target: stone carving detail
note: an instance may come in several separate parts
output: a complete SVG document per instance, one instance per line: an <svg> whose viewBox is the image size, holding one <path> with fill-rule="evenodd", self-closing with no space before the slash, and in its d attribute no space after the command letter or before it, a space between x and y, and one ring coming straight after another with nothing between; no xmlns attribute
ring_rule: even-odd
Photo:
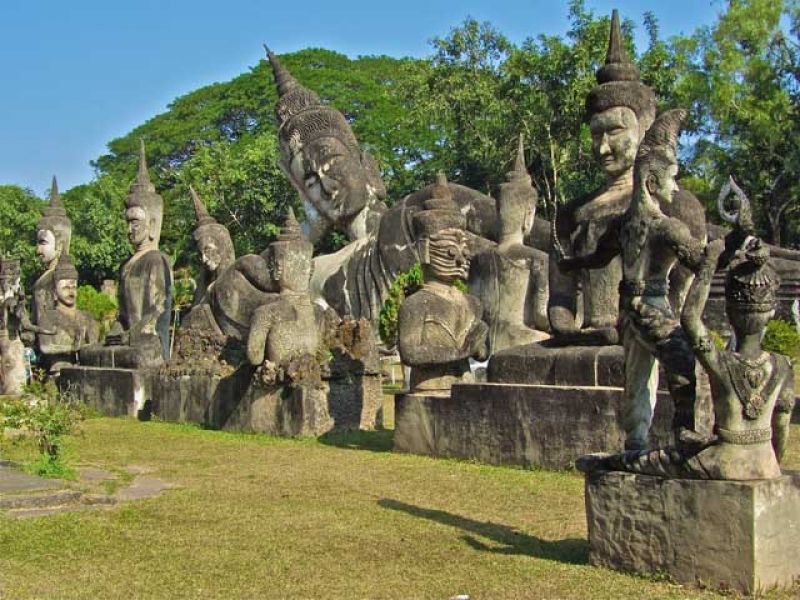
<svg viewBox="0 0 800 600"><path fill-rule="evenodd" d="M453 383L471 380L469 358L485 359L487 355L486 338L488 327L481 319L482 309L480 302L476 297L464 293L452 285L457 280L464 280L469 274L469 257L463 217L453 200L444 175L439 174L432 198L425 203L425 210L417 212L414 218L415 231L419 240L419 252L423 270L423 287L405 300L400 308L398 319L400 356L403 363L411 367L411 392L437 392L448 391Z"/></svg>
<svg viewBox="0 0 800 600"><path fill-rule="evenodd" d="M469 291L483 300L484 318L489 327L488 340L490 354L511 347L527 344L548 338L547 304L548 292L548 254L524 244L524 238L530 234L535 216L537 195L525 165L523 139L520 135L517 155L513 169L507 175L507 181L501 185L497 205L499 228L499 237L497 246L474 257L470 264Z"/></svg>
<svg viewBox="0 0 800 600"><path fill-rule="evenodd" d="M314 307L308 292L311 273L313 246L302 233L290 207L283 229L277 239L266 250L268 273L277 292L270 300L254 310L247 339L247 356L250 363L259 367L259 375L263 383L320 383L320 368L318 355L319 339Z"/></svg>
<svg viewBox="0 0 800 600"><path fill-rule="evenodd" d="M668 217L663 210L672 200L677 187L675 180L677 173L676 143L685 111L673 110L663 113L648 131L637 152L634 170L634 195L628 210L611 221L593 253L579 257L559 259L558 264L562 271L605 265L618 256L622 257L623 279L620 285L620 325L625 353L626 449L641 449L645 447L655 404L659 361L664 365L669 389L675 404L675 421L676 439L693 443L698 441L694 421L696 393L695 365L688 341L675 317L668 297L670 272L678 262L693 271L698 270L704 246L679 219Z"/></svg>
<svg viewBox="0 0 800 600"><path fill-rule="evenodd" d="M69 254L71 235L71 223L61 202L56 179L54 175L51 186L50 201L36 227L36 240L37 244L36 253L46 269L33 285L32 312L32 319L34 323L38 323L42 313L54 309L56 305L54 290L53 272L61 256Z"/></svg>
<svg viewBox="0 0 800 600"><path fill-rule="evenodd" d="M613 10L606 62L597 72L598 85L590 93L587 100L593 151L606 176L606 183L597 191L568 203L553 220L554 246L563 246L568 254L581 256L593 253L611 223L627 210L633 189L633 167L638 145L655 118L656 102L654 92L640 81L638 68L630 61L624 48L618 12ZM622 277L620 258L616 257L603 265L593 265L579 271L564 272L551 262L549 273L550 279L549 318L554 341L566 345L598 345L618 343L617 323L618 311L618 284ZM703 210L696 198L687 192L679 191L665 212L684 221L698 240L705 238L705 219ZM679 303L688 283L688 274L678 269L673 277L673 303Z"/></svg>
<svg viewBox="0 0 800 600"><path fill-rule="evenodd" d="M209 289L213 286L220 274L232 265L236 257L230 234L225 226L218 223L208 212L203 202L192 186L189 186L197 221L193 236L200 259L202 267L193 302L193 307L208 302Z"/></svg>
<svg viewBox="0 0 800 600"><path fill-rule="evenodd" d="M158 249L163 215L163 201L150 180L146 164L144 142L141 141L138 172L125 203L125 216L128 226L128 236L135 253L121 266L118 298L119 316L106 337L105 346L94 345L83 348L80 353L80 362L85 365L127 368L135 368L157 366L169 357L169 327L172 302L172 273L169 258Z"/></svg>
<svg viewBox="0 0 800 600"><path fill-rule="evenodd" d="M56 303L55 307L40 314L39 325L53 333L40 333L36 336L40 352L40 362L51 374L56 375L63 366L77 363L77 354L81 347L99 342L99 329L94 317L76 308L78 281L78 273L68 255L63 254L52 273L55 299Z"/></svg>

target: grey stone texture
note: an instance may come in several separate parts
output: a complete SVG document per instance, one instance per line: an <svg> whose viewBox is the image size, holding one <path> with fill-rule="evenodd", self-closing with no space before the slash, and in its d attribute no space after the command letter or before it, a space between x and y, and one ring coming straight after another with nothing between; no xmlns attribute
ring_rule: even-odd
<svg viewBox="0 0 800 600"><path fill-rule="evenodd" d="M746 482L669 479L626 473L601 471L586 476L585 495L591 563L595 565L648 574L666 573L679 582L732 590L749 594L773 588L788 588L800 575L800 561L796 558L800 534L800 472L787 473L778 479Z"/></svg>
<svg viewBox="0 0 800 600"><path fill-rule="evenodd" d="M80 366L65 366L60 370L59 386L61 390L72 394L91 408L106 416L118 416L143 417L152 403L152 379L153 371L148 369L130 369Z"/></svg>
<svg viewBox="0 0 800 600"><path fill-rule="evenodd" d="M398 451L438 457L448 457L475 460L491 464L531 466L560 469L570 467L578 455L603 449L610 451L622 449L624 439L622 420L623 394L621 388L593 386L589 387L575 386L484 384L454 384L450 395L408 394L396 397L394 447ZM660 391L650 435L651 444L663 444L671 441L672 405L667 394Z"/></svg>

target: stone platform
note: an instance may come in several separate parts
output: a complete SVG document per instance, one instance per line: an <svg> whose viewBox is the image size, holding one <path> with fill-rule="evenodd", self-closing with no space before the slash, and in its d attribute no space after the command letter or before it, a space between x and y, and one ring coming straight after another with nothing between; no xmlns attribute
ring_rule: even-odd
<svg viewBox="0 0 800 600"><path fill-rule="evenodd" d="M648 476L614 472L599 472L586 476L585 495L591 563L595 565L644 573L667 573L681 583L698 584L750 594L773 588L788 588L800 575L800 561L796 558L800 534L800 472L787 473L779 479L746 482L726 481L669 480Z"/></svg>
<svg viewBox="0 0 800 600"><path fill-rule="evenodd" d="M320 435L335 429L373 429L376 425L382 399L378 377L357 375L348 381L339 378L314 386L270 386L259 383L254 376L254 367L245 366L225 376L195 372L188 374L174 374L158 368L136 370L95 367L69 367L62 369L59 386L73 393L90 407L107 416L131 416L145 419L155 416L165 421L196 423L208 428L288 436L303 435Z"/></svg>
<svg viewBox="0 0 800 600"><path fill-rule="evenodd" d="M623 391L619 387L530 385L484 383L454 385L450 396L434 396L411 394L396 397L394 448L398 451L440 457L450 457L476 460L490 464L532 466L561 469L571 466L579 455L592 452L621 450L624 444L622 421ZM672 401L667 393L660 391L649 442L655 447L671 442Z"/></svg>

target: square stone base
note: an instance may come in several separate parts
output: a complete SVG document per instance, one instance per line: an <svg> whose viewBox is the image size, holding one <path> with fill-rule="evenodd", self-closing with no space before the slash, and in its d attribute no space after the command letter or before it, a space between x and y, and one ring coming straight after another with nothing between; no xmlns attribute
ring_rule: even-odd
<svg viewBox="0 0 800 600"><path fill-rule="evenodd" d="M585 495L591 563L596 565L644 573L667 573L678 582L690 584L701 583L718 589L732 589L749 594L772 588L789 588L800 575L800 561L797 556L800 540L800 473L790 472L777 479L745 482L723 481L671 480L619 472L598 472L586 476Z"/></svg>
<svg viewBox="0 0 800 600"><path fill-rule="evenodd" d="M435 396L416 394L396 396L394 447L397 451L434 456L476 460L490 464L532 466L561 469L571 466L579 455L600 451L621 451L624 444L624 432L622 424L623 390L618 387L525 385L483 383L454 385L450 395ZM668 393L660 391L650 435L650 442L654 447L672 442L672 403Z"/></svg>
<svg viewBox="0 0 800 600"><path fill-rule="evenodd" d="M122 416L145 417L151 407L152 389L151 383L154 371L150 369L130 369L80 366L71 366L61 368L59 380L60 389L71 394L91 408L106 416Z"/></svg>

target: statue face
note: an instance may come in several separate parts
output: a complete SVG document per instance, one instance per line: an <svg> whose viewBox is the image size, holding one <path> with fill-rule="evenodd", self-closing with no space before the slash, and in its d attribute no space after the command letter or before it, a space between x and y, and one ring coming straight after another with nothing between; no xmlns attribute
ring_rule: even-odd
<svg viewBox="0 0 800 600"><path fill-rule="evenodd" d="M45 229L37 231L37 240L36 253L38 258L46 265L51 263L58 258L59 254L57 247L55 235L53 231Z"/></svg>
<svg viewBox="0 0 800 600"><path fill-rule="evenodd" d="M747 335L763 333L768 323L774 316L776 310L764 311L747 310L743 307L726 303L726 313L737 338Z"/></svg>
<svg viewBox="0 0 800 600"><path fill-rule="evenodd" d="M668 164L655 169L651 169L647 177L647 188L652 198L662 205L671 203L672 199L678 188L676 178L678 171L678 163L672 155Z"/></svg>
<svg viewBox="0 0 800 600"><path fill-rule="evenodd" d="M61 279L55 282L55 293L57 301L64 306L71 308L76 305L78 282L74 279Z"/></svg>
<svg viewBox="0 0 800 600"><path fill-rule="evenodd" d="M222 258L220 250L215 240L209 237L202 237L198 243L198 247L201 257L201 261L206 268L212 272L216 272L220 265Z"/></svg>
<svg viewBox="0 0 800 600"><path fill-rule="evenodd" d="M149 238L149 226L146 211L140 207L134 207L126 210L126 218L128 229L128 237L131 244L137 249L143 245Z"/></svg>
<svg viewBox="0 0 800 600"><path fill-rule="evenodd" d="M293 154L289 166L291 177L300 194L314 205L322 216L335 223L344 218L353 216L362 210L366 205L368 197L367 186L367 176L359 157L337 139L330 137L324 137L313 141L299 152Z"/></svg>
<svg viewBox="0 0 800 600"><path fill-rule="evenodd" d="M592 139L592 148L596 160L608 177L617 177L632 168L641 139L639 123L635 113L628 107L614 107L592 116L590 123L590 128Z"/></svg>
<svg viewBox="0 0 800 600"><path fill-rule="evenodd" d="M470 259L464 234L462 230L444 230L433 236L427 242L427 262L433 275L442 282L449 284L458 279L466 280L469 271Z"/></svg>
<svg viewBox="0 0 800 600"><path fill-rule="evenodd" d="M267 267L271 278L281 291L285 290L302 293L308 290L311 271L311 260L301 252L294 251L290 246L283 244L272 244L269 249L267 260Z"/></svg>
<svg viewBox="0 0 800 600"><path fill-rule="evenodd" d="M21 289L19 277L14 277L12 278L0 278L0 296L7 299L16 296Z"/></svg>

